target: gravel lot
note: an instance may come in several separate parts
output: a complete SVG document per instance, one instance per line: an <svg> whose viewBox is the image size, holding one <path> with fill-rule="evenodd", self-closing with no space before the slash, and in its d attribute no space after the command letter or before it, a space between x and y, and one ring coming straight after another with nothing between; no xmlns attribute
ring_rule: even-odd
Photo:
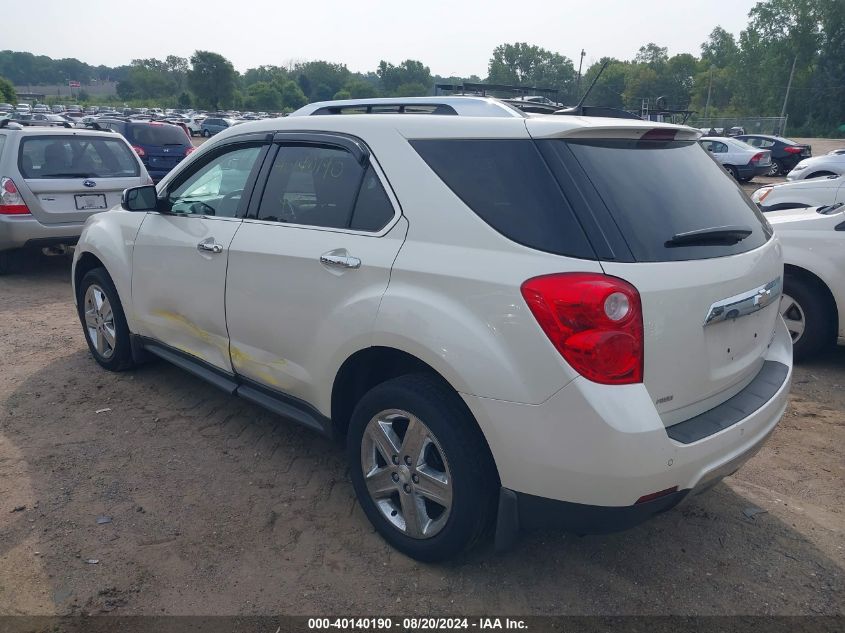
<svg viewBox="0 0 845 633"><path fill-rule="evenodd" d="M71 299L67 258L33 261L23 272L0 279L0 614L393 614L410 612L424 614L839 614L845 612L845 515L845 348L832 349L821 359L797 368L789 412L762 451L735 476L638 528L617 535L580 537L550 532L529 535L511 552L496 555L490 543L447 565L421 565L394 552L373 532L353 498L340 448L237 398L233 398L162 362L117 375L100 370L88 354Z"/></svg>

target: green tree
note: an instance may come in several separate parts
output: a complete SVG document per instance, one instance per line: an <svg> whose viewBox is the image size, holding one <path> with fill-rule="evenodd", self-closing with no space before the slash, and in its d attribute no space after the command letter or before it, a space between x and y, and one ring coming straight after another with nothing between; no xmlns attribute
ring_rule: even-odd
<svg viewBox="0 0 845 633"><path fill-rule="evenodd" d="M308 101L306 96L295 81L289 80L283 84L281 89L282 105L283 109L290 111L297 109L305 105Z"/></svg>
<svg viewBox="0 0 845 633"><path fill-rule="evenodd" d="M185 109L190 108L192 103L191 95L187 92L182 92L179 96L177 102L178 107Z"/></svg>
<svg viewBox="0 0 845 633"><path fill-rule="evenodd" d="M429 68L419 61L410 59L402 62L398 67L383 60L379 64L377 72L383 93L389 96L422 96L430 94L433 83L433 79ZM415 94L408 94L410 92Z"/></svg>
<svg viewBox="0 0 845 633"><path fill-rule="evenodd" d="M237 76L233 66L226 58L214 52L197 50L190 59L191 67L187 74L188 85L198 101L216 110L233 104Z"/></svg>
<svg viewBox="0 0 845 633"><path fill-rule="evenodd" d="M653 68L660 67L668 62L668 49L665 47L661 47L654 43L649 43L640 48L634 60L636 63L647 64Z"/></svg>
<svg viewBox="0 0 845 633"><path fill-rule="evenodd" d="M12 104L16 103L17 99L15 88L11 81L1 76L0 77L0 101Z"/></svg>
<svg viewBox="0 0 845 633"><path fill-rule="evenodd" d="M346 83L349 79L351 74L347 67L343 64L337 64L324 61L314 61L297 64L294 68L300 88L310 101L330 100Z"/></svg>
<svg viewBox="0 0 845 633"><path fill-rule="evenodd" d="M371 83L361 79L353 79L345 84L343 90L350 94L350 98L360 99L365 98L373 98L378 96L379 94L378 88Z"/></svg>
<svg viewBox="0 0 845 633"><path fill-rule="evenodd" d="M258 82L248 87L244 101L244 106L250 110L273 111L278 111L282 109L283 102L282 95L273 83L269 82Z"/></svg>
<svg viewBox="0 0 845 633"><path fill-rule="evenodd" d="M497 46L494 50L488 66L488 81L495 84L526 85L538 87L555 88L559 90L559 99L563 101L572 101L575 95L575 84L576 72L570 59L561 55L527 43L516 43Z"/></svg>
<svg viewBox="0 0 845 633"><path fill-rule="evenodd" d="M612 58L602 58L599 62L592 64L583 75L581 83L581 93L583 94L592 83L605 61L609 61L609 64L593 88L586 101L586 105L599 105L624 109L626 105L623 95L626 87L626 75L629 64ZM576 100L568 105L573 105L578 102Z"/></svg>

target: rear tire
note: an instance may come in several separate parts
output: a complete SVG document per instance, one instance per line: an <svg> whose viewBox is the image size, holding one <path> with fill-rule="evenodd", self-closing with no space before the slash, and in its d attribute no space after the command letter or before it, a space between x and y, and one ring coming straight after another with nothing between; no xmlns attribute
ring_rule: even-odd
<svg viewBox="0 0 845 633"><path fill-rule="evenodd" d="M731 165L727 165L725 168L731 175L736 181L739 181L739 174L737 168Z"/></svg>
<svg viewBox="0 0 845 633"><path fill-rule="evenodd" d="M772 165L769 172L768 172L767 176L774 177L784 174L785 172L783 165L780 160L776 159L772 161Z"/></svg>
<svg viewBox="0 0 845 633"><path fill-rule="evenodd" d="M211 135L210 131L206 129L202 131L202 136L206 138L209 138Z"/></svg>
<svg viewBox="0 0 845 633"><path fill-rule="evenodd" d="M492 457L479 429L457 393L435 376L424 374L400 376L378 385L364 395L353 412L347 437L347 452L353 486L363 510L380 535L395 548L414 559L429 562L449 559L474 544L490 525L495 509L499 483Z"/></svg>
<svg viewBox="0 0 845 633"><path fill-rule="evenodd" d="M85 338L94 359L104 368L110 371L123 371L134 366L131 349L129 331L124 312L116 289L105 268L95 268L84 275L77 288L77 309Z"/></svg>
<svg viewBox="0 0 845 633"><path fill-rule="evenodd" d="M793 340L793 355L796 361L806 360L818 353L831 341L832 317L828 303L819 285L803 275L785 274L784 291L780 305L781 313Z"/></svg>

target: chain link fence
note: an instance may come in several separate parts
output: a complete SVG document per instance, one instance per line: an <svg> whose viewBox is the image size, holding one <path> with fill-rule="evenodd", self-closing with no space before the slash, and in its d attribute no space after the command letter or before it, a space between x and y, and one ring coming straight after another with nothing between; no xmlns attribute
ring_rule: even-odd
<svg viewBox="0 0 845 633"><path fill-rule="evenodd" d="M688 125L706 130L715 129L718 134L730 136L732 128L740 128L742 131L735 131L734 134L764 134L781 136L785 134L786 125L788 117L724 117L720 118L701 118L691 120Z"/></svg>

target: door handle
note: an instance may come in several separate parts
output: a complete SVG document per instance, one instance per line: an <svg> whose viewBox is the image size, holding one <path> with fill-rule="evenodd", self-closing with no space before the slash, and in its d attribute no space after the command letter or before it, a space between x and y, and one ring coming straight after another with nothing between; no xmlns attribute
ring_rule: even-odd
<svg viewBox="0 0 845 633"><path fill-rule="evenodd" d="M355 257L349 256L338 255L330 253L326 253L320 256L320 262L325 265L329 266L346 268L351 269L358 269L361 265L361 260Z"/></svg>
<svg viewBox="0 0 845 633"><path fill-rule="evenodd" d="M205 240L197 244L198 251L204 252L208 252L218 254L223 252L223 246L220 244L215 242L213 237Z"/></svg>

